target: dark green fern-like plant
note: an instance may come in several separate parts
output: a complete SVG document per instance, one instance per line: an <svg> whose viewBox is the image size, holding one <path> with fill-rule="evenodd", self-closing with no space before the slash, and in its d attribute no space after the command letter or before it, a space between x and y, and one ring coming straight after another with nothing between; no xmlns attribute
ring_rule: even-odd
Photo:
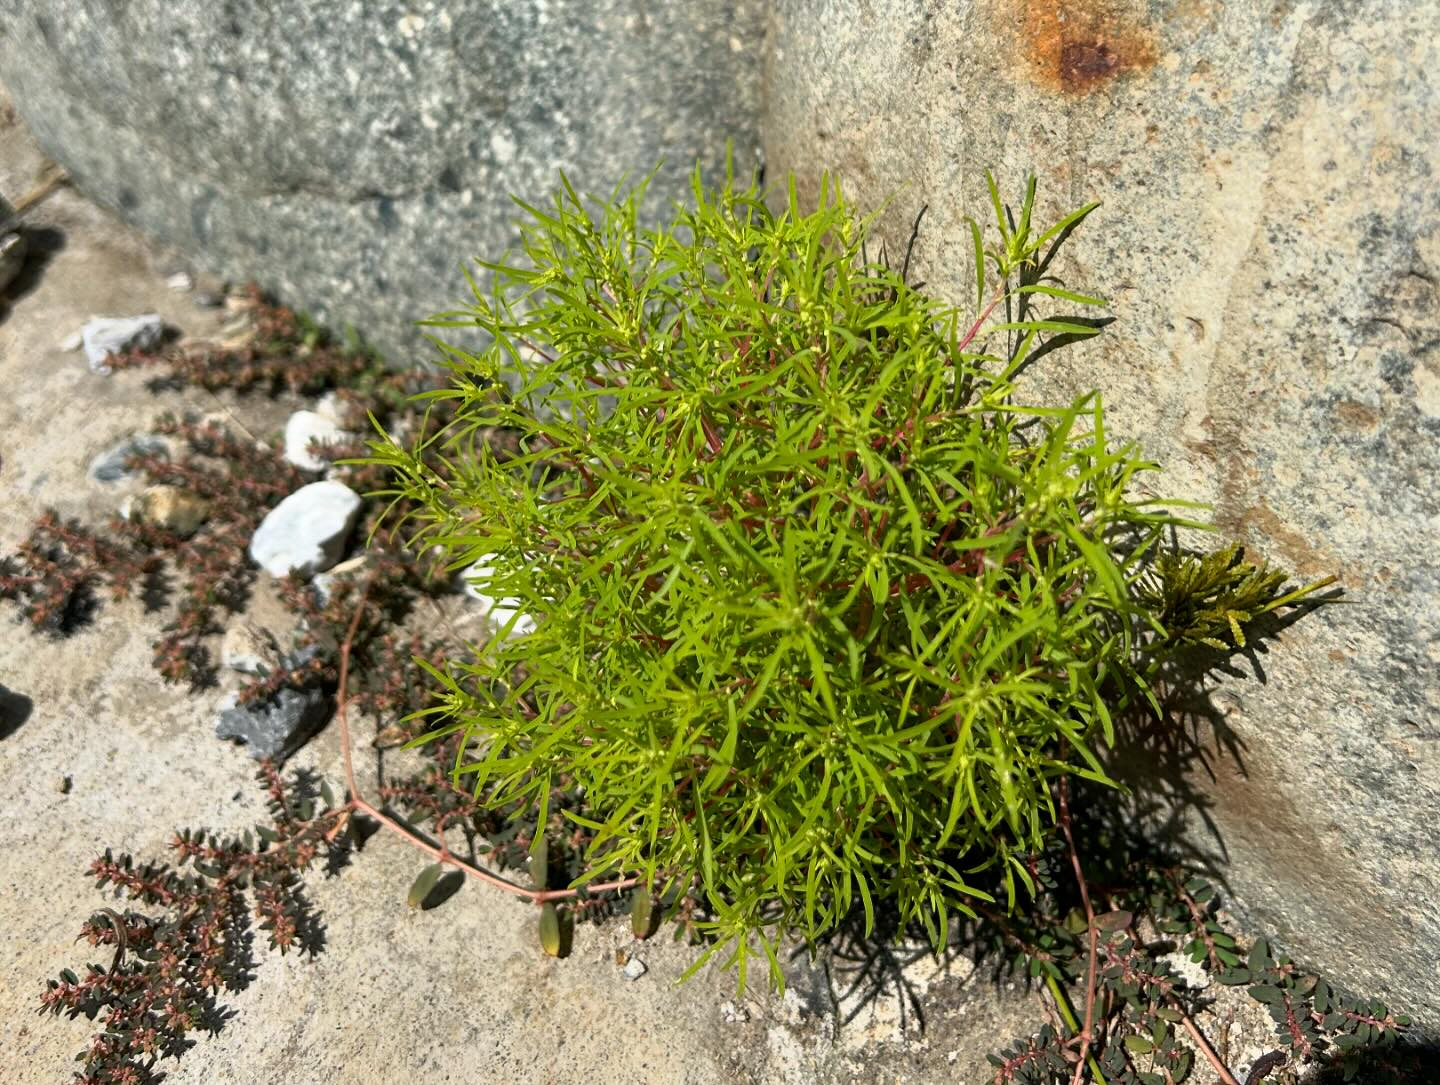
<svg viewBox="0 0 1440 1085"><path fill-rule="evenodd" d="M492 280L472 306L431 323L481 329L492 345L479 354L443 345L456 380L443 396L458 419L419 451L387 438L374 444L374 461L395 469L393 498L419 504L419 541L443 546L481 592L503 603L507 635L437 673L449 691L428 737L462 736L456 767L485 803L544 803L559 782L581 789L589 811L567 814L593 833L587 879L632 874L662 899L696 885L710 913L702 928L744 968L758 940L778 981L777 941L786 929L814 938L883 898L942 943L950 916L984 894L973 883L997 875L1010 904L1033 885L1027 858L1042 847L1058 818L1052 785L1066 773L1108 783L1096 748L1112 740L1115 715L1150 698L1147 682L1164 651L1236 630L1257 613L1297 598L1254 569L1212 591L1214 559L1160 558L1163 535L1184 521L1134 485L1154 465L1109 438L1098 394L1055 408L1026 405L1016 382L1037 353L1095 333L1095 323L1038 309L1100 305L1043 275L1091 204L1042 229L1033 223L1034 181L1012 217L991 182L995 218L990 246L975 224L975 311L962 313L866 258L866 226L827 183L814 212L803 212L794 191L776 214L753 187L707 190L696 176L693 205L659 230L638 225L643 187L585 201L569 185L545 207L529 207L521 261L486 265ZM499 425L520 435L520 454L501 462L476 435Z"/></svg>

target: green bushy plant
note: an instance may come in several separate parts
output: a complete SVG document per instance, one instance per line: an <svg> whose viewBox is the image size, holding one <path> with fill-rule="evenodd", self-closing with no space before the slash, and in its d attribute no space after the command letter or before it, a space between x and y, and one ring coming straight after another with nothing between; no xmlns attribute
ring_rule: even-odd
<svg viewBox="0 0 1440 1085"><path fill-rule="evenodd" d="M1136 484L1154 465L1109 438L1098 394L1055 408L1026 404L1018 382L1038 355L1095 333L1099 322L1050 313L1100 305L1049 277L1053 257L1094 204L1039 228L1032 180L1015 215L1003 206L993 181L991 243L974 223L974 311L938 302L868 255L867 226L827 182L814 212L803 211L793 187L777 213L753 186L707 189L696 174L693 205L658 229L640 225L643 184L594 202L567 185L547 206L529 206L521 259L491 265L471 307L435 318L434 326L479 328L489 345L475 352L441 342L455 381L436 393L455 420L413 451L390 437L374 443L374 462L392 468L419 545L440 544L483 594L504 602L507 629L489 645L435 673L447 689L427 738L460 737L456 768L483 802L543 804L557 785L579 788L587 807L566 814L593 834L586 879L629 874L663 900L696 888L708 911L701 928L744 969L758 941L778 981L777 942L786 929L812 939L884 899L943 943L949 917L983 896L981 878L998 885L1008 904L1034 889L1031 862L1058 821L1054 784L1068 774L1108 783L1096 748L1112 740L1116 714L1153 700L1146 682L1167 652L1184 643L1240 638L1243 624L1316 588L1283 594L1283 576L1245 565L1233 549L1213 558L1161 552L1167 533L1188 523ZM519 434L520 453L501 462L477 435L497 425Z"/></svg>

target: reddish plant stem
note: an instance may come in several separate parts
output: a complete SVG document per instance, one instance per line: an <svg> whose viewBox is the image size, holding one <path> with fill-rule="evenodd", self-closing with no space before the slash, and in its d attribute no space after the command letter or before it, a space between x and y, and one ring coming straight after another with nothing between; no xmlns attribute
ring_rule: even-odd
<svg viewBox="0 0 1440 1085"><path fill-rule="evenodd" d="M1005 284L1002 282L1002 288L991 301L986 308L980 315L957 346L955 351L962 352L974 340L987 320L1006 295Z"/></svg>
<svg viewBox="0 0 1440 1085"><path fill-rule="evenodd" d="M1289 1034L1292 1046L1296 1050L1300 1052L1303 1057L1307 1059L1311 1056L1313 1048L1311 1043L1306 1039L1297 1019L1294 1004L1287 990L1284 995L1286 1019L1285 1026Z"/></svg>
<svg viewBox="0 0 1440 1085"><path fill-rule="evenodd" d="M366 581L359 595L355 610L340 649L337 697L337 716L346 785L350 797L345 808L346 812L358 812L370 817L419 850L430 855L442 864L449 865L486 884L531 901L537 905L550 901L573 898L579 894L580 888L539 890L522 887L454 856L442 845L432 845L414 832L363 798L359 791L354 774L351 738L348 719L348 690L349 668L354 639L366 605L373 577ZM586 886L588 893L617 892L638 885L641 879L637 876Z"/></svg>
<svg viewBox="0 0 1440 1085"><path fill-rule="evenodd" d="M1208 917L1201 906L1187 890L1178 873L1171 873L1170 882L1187 907L1193 924L1205 945L1208 960L1212 969L1219 972L1225 967L1218 955L1215 941L1207 926Z"/></svg>
<svg viewBox="0 0 1440 1085"><path fill-rule="evenodd" d="M705 441L712 455L719 455L723 448L723 443L718 431L715 427L702 412L699 416Z"/></svg>
<svg viewBox="0 0 1440 1085"><path fill-rule="evenodd" d="M1179 1006L1178 1001L1172 997L1172 1006L1181 1012L1181 1021L1192 1039L1210 1063L1225 1085L1239 1085L1238 1081L1221 1060L1208 1041L1190 1017Z"/></svg>
<svg viewBox="0 0 1440 1085"><path fill-rule="evenodd" d="M1081 1046L1071 1085L1080 1085L1092 1041L1097 978L1098 931L1087 884L1074 842L1069 804L1069 792L1068 777L1061 775L1057 788L1061 816L1060 820L1068 851L1080 891L1087 922L1088 953L1084 1018L1080 1035Z"/></svg>
<svg viewBox="0 0 1440 1085"><path fill-rule="evenodd" d="M1091 1044L1094 1024L1094 1008L1098 975L1098 929L1088 887L1074 842L1069 801L1068 777L1060 776L1057 787L1060 810L1060 823L1079 888L1086 917L1089 943L1086 988L1086 1007L1080 1038L1080 1052L1071 1085L1080 1085ZM1222 1061L1176 997L1167 992L1169 1003L1180 1015L1181 1022L1192 1039L1225 1085L1240 1085Z"/></svg>

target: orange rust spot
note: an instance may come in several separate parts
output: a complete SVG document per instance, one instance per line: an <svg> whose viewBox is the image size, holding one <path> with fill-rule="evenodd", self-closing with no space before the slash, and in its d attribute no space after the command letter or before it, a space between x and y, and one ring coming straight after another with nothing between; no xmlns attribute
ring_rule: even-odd
<svg viewBox="0 0 1440 1085"><path fill-rule="evenodd" d="M1123 74L1148 69L1156 63L1158 52L1153 36L1133 10L1140 5L1132 0L1022 0L1024 52L1036 81L1066 94L1084 95Z"/></svg>
<svg viewBox="0 0 1440 1085"><path fill-rule="evenodd" d="M1217 526L1222 519L1229 521L1222 526L1240 536L1252 532L1267 542L1270 550L1289 566L1296 577L1316 577L1338 572L1342 564L1325 548L1312 545L1304 535L1290 526L1264 501L1260 500L1237 518L1216 515Z"/></svg>

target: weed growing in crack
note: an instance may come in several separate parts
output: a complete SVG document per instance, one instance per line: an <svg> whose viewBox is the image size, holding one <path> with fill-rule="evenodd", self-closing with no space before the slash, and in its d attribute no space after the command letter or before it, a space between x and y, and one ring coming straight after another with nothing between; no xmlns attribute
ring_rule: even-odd
<svg viewBox="0 0 1440 1085"><path fill-rule="evenodd" d="M245 552L255 527L271 508L303 482L299 472L284 460L275 447L236 437L217 420L163 416L155 423L155 432L178 439L188 453L180 463L150 452L127 457L127 468L140 472L149 482L177 487L206 503L209 517L190 537L133 519L112 517L103 534L49 513L42 516L16 554L0 561L0 597L14 600L34 626L64 634L94 613L96 587L107 585L114 600L124 598L140 587L150 609L164 609L173 593L169 620L154 647L155 668L169 682L187 682L196 689L213 684L214 668L205 640L224 630L224 615L242 610L255 572ZM165 570L173 568L179 577L175 588L166 584Z"/></svg>
<svg viewBox="0 0 1440 1085"><path fill-rule="evenodd" d="M115 370L165 368L169 372L156 379L161 386L197 386L212 391L228 389L240 392L274 392L284 389L297 394L317 394L340 384L352 384L379 370L375 359L355 344L339 344L313 322L290 308L270 303L253 283L235 299L234 310L250 317L249 326L229 342L170 348L159 352L131 351L111 356L106 362Z"/></svg>
<svg viewBox="0 0 1440 1085"><path fill-rule="evenodd" d="M108 586L112 600L125 599L138 589L147 594L154 592L162 561L153 546L162 540L147 537L133 542L114 535L107 538L73 520L65 521L52 511L42 515L15 554L0 558L0 599L11 599L35 629L63 637L88 620L99 602L94 592L102 585Z"/></svg>
<svg viewBox="0 0 1440 1085"><path fill-rule="evenodd" d="M403 504L418 546L442 546L455 566L477 563L479 588L537 623L435 673L447 689L428 738L463 737L454 769L486 803L544 805L560 778L582 788L591 811L567 816L592 834L587 878L631 878L660 894L682 895L699 882L710 949L745 969L755 954L782 983L777 948L787 931L814 942L852 911L888 901L943 945L952 918L994 898L980 883L991 872L1008 909L1036 891L1028 860L1060 827L1058 794L1069 777L1110 783L1098 753L1114 741L1114 717L1155 700L1150 684L1168 654L1308 598L1327 581L1286 592L1284 575L1242 564L1237 551L1163 556L1165 536L1189 523L1136 484L1155 465L1110 439L1098 394L1052 409L1023 401L1023 373L1045 353L1099 331L1081 312L1102 302L1059 285L1048 273L1058 249L1094 208L1086 205L1045 228L1033 220L1034 182L1011 214L994 185L990 245L976 223L973 307L943 305L866 257L866 226L827 185L814 212L802 212L794 191L776 213L753 187L706 190L696 174L693 204L657 230L640 228L643 188L586 201L567 184L545 207L527 207L523 260L489 265L491 288L435 325L478 328L492 345L479 355L448 347L453 386L429 399L451 407L454 423L422 441L379 440L372 461L394 471L384 495ZM495 425L519 434L519 453L501 460L473 435Z"/></svg>
<svg viewBox="0 0 1440 1085"><path fill-rule="evenodd" d="M267 512L304 481L298 471L282 459L276 447L238 438L214 419L196 421L162 417L155 431L181 439L191 455L178 464L161 457L143 454L134 458L134 466L150 481L178 486L207 502L211 516L193 538L164 540L181 578L174 613L155 649L155 667L168 682L188 681L193 688L213 685L214 669L204 639L224 631L223 615L237 613L244 607L255 572L245 552L254 531ZM122 520L121 529L130 533L134 528Z"/></svg>

